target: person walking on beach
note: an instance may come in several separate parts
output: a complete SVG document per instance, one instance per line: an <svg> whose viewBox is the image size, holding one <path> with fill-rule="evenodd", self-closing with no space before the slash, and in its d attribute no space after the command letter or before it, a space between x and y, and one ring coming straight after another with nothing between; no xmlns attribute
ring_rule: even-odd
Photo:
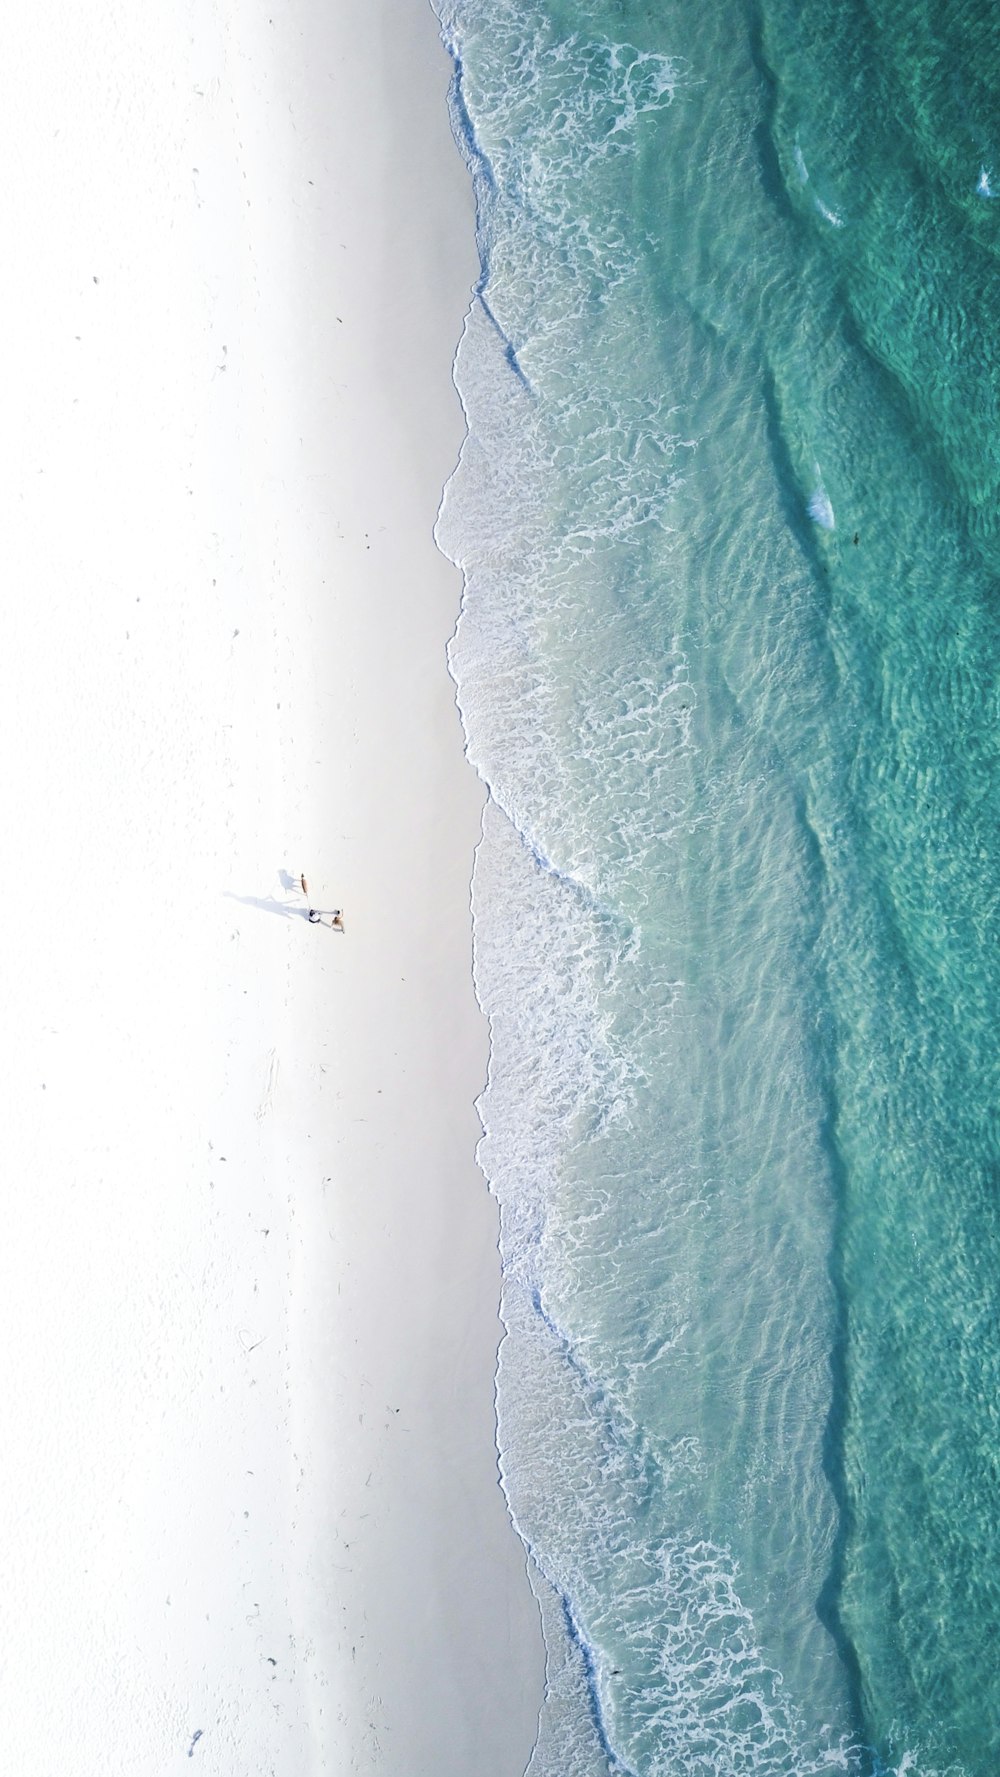
<svg viewBox="0 0 1000 1777"><path fill-rule="evenodd" d="M344 932L344 926L342 913L340 909L325 912L311 908L307 911L309 923L318 924L328 921L332 929Z"/></svg>
<svg viewBox="0 0 1000 1777"><path fill-rule="evenodd" d="M332 929L344 932L344 924L341 910L324 911L308 907L308 923L320 924L328 921ZM303 872L299 879L302 894L304 899L308 902L309 894L306 878Z"/></svg>

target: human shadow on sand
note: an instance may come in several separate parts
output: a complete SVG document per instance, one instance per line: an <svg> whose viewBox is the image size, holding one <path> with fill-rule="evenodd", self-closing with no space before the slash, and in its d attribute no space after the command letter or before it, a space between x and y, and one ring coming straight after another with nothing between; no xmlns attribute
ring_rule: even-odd
<svg viewBox="0 0 1000 1777"><path fill-rule="evenodd" d="M226 890L226 897L245 905L267 912L290 918L300 917L308 920L308 908L304 906L293 906L272 897L267 898L238 895Z"/></svg>

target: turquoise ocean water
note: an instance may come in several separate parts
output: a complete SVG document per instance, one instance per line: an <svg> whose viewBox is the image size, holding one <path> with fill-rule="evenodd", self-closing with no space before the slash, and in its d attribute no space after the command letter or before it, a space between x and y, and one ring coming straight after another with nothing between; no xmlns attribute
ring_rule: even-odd
<svg viewBox="0 0 1000 1777"><path fill-rule="evenodd" d="M455 366L470 433L439 515L439 542L465 573L465 605L451 655L470 756L491 790L475 877L476 980L493 1035L480 1161L501 1206L505 1325L497 1392L501 1469L512 1516L530 1552L548 1642L548 1687L530 1777L712 1777L897 1772L993 1777L1000 1768L1000 1099L993 1011L998 1002L997 665L1000 623L1000 11L977 0L705 0L436 0L456 71L452 116L475 183L483 274Z"/></svg>

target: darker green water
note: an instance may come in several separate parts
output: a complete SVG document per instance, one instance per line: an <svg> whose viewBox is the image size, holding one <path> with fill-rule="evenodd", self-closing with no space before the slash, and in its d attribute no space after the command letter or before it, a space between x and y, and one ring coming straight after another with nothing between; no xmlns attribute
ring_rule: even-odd
<svg viewBox="0 0 1000 1777"><path fill-rule="evenodd" d="M766 6L756 45L769 93L769 140L804 229L822 241L836 341L834 375L810 377L801 361L787 364L789 383L804 382L818 455L839 522L820 558L829 591L828 638L854 742L836 778L812 765L806 815L817 834L826 884L822 959L835 1027L831 1079L843 1206L835 1264L845 1317L829 1450L846 1531L828 1595L831 1617L855 1662L865 1734L888 1753L915 1747L919 1765L995 1772L1000 1754L1000 1681L995 1651L1000 1589L1000 1159L996 1014L1000 1000L997 730L1000 471L996 329L1000 306L1000 212L975 187L991 166L1000 76L1000 20L991 7L883 4ZM814 182L840 229L808 207ZM795 193L796 145L810 177ZM772 338L779 382L788 347Z"/></svg>
<svg viewBox="0 0 1000 1777"><path fill-rule="evenodd" d="M985 5L833 4L770 4L744 18L745 43L759 82L760 115L748 177L771 202L763 259L744 276L721 264L716 275L742 286L736 296L685 290L702 315L755 344L770 402L773 459L815 587L837 702L806 750L786 738L803 790L803 820L815 836L824 910L815 963L831 1013L827 1039L831 1147L841 1201L832 1267L842 1310L827 1458L843 1530L822 1606L855 1679L861 1734L889 1757L913 1749L920 1767L995 1772L1000 1756L1000 1140L996 1013L1000 1004L997 677L1000 606L1000 261L1000 209L976 188L999 146L1000 13ZM831 531L796 520L814 463L837 516ZM704 74L695 39L685 51Z"/></svg>
<svg viewBox="0 0 1000 1777"><path fill-rule="evenodd" d="M504 1205L508 1284L545 1308L514 1307L499 1439L518 1521L584 1645L601 1739L592 1764L543 1763L539 1777L607 1767L663 1777L844 1770L992 1777L1000 1767L1000 1100L998 1056L1000 860L1000 196L1000 9L951 3L688 0L441 0L460 28L470 131L490 167L487 292L521 379L501 422L472 343L464 374L475 445L449 519L471 592L456 671L473 754L530 862L508 834L480 858L479 981L496 1041L484 1165ZM579 1092L554 1075L560 1040L591 989L600 1037L622 1072L613 1116L586 1020ZM633 52L678 59L677 89L649 100L649 63L622 85ZM543 1207L518 1208L529 1156L544 1153ZM567 883L586 888L585 914L558 899Z"/></svg>

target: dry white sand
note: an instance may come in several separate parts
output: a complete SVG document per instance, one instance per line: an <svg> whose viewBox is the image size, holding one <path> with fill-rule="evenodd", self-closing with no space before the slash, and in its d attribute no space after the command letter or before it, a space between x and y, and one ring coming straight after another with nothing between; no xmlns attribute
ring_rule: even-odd
<svg viewBox="0 0 1000 1777"><path fill-rule="evenodd" d="M542 1683L538 1617L496 1481L492 1393L498 1287L495 1211L472 1159L487 1038L471 992L468 888L479 807L443 662L460 588L430 540L435 507L462 433L448 371L475 267L470 196L444 111L448 68L425 0L83 2L13 11L6 21L3 187L5 386L0 424L5 595L0 612L3 758L5 1188L0 1263L0 1740L5 1768L23 1777L201 1771L233 1777L379 1771L397 1777L519 1777L531 1748ZM289 882L303 869L317 905L345 908L346 935L309 927Z"/></svg>

